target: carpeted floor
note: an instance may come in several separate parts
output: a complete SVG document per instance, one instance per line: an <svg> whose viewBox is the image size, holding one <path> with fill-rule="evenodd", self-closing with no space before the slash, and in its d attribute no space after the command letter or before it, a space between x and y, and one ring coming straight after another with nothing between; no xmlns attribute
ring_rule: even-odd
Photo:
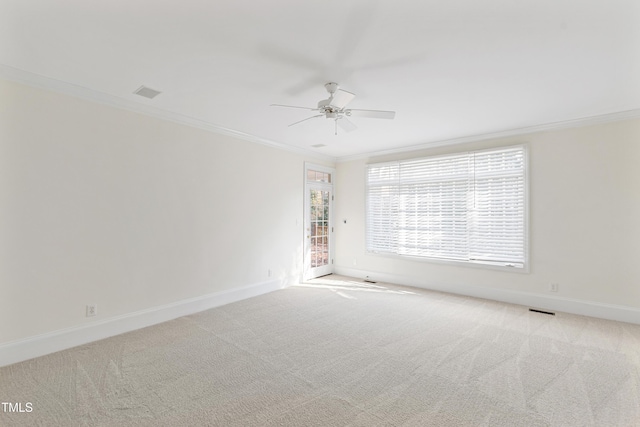
<svg viewBox="0 0 640 427"><path fill-rule="evenodd" d="M372 284L337 276L329 276L304 284L0 369L0 401L33 403L31 413L0 413L1 426L125 426L129 425L174 426L640 426L640 326L559 313L555 316L528 312L526 307L384 284Z"/></svg>

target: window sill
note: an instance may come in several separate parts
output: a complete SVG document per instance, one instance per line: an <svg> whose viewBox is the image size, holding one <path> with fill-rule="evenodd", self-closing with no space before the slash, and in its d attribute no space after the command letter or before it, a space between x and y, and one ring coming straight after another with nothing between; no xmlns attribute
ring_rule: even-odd
<svg viewBox="0 0 640 427"><path fill-rule="evenodd" d="M389 253L366 251L367 255L389 258L413 262L419 262L462 267L466 267L483 269L507 272L521 274L526 274L530 273L528 261L522 265L520 265L509 263L501 263L475 260L469 261L454 260L437 258L421 257L415 256L401 255Z"/></svg>

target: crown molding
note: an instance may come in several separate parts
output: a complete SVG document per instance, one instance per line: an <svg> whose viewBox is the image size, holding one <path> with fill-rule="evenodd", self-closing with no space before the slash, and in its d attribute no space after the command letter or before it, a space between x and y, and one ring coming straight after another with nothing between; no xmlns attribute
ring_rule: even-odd
<svg viewBox="0 0 640 427"><path fill-rule="evenodd" d="M457 138L430 142L391 149L347 156L343 156L336 158L336 163L342 163L352 161L393 154L411 152L445 146L518 136L549 131L567 129L633 119L640 118L640 109L632 109L623 111L556 122L489 133L473 135Z"/></svg>
<svg viewBox="0 0 640 427"><path fill-rule="evenodd" d="M24 84L29 86L52 91L90 101L184 125L218 134L232 137L332 163L340 163L380 156L416 151L452 145L518 136L534 133L600 124L631 119L640 118L640 109L635 109L605 114L500 131L491 133L470 135L453 139L434 141L391 149L337 157L327 155L304 149L221 126L196 118L142 104L120 97L97 91L81 86L0 64L0 78Z"/></svg>
<svg viewBox="0 0 640 427"><path fill-rule="evenodd" d="M0 64L0 78L34 87L59 93L117 108L176 123L222 135L228 136L258 144L275 148L312 158L334 163L338 160L334 157L296 147L221 126L199 119L185 115L142 104L117 96L97 91L81 86Z"/></svg>

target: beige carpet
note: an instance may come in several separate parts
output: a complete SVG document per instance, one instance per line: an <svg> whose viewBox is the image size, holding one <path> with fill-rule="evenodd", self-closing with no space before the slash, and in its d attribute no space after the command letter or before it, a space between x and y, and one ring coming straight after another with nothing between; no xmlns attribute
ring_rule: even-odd
<svg viewBox="0 0 640 427"><path fill-rule="evenodd" d="M0 413L1 426L116 426L139 425L162 426L448 426L640 426L640 326L564 314L553 316L529 312L525 307L389 285L370 283L329 275L309 283L0 369L0 399L4 402L32 402L32 413Z"/></svg>

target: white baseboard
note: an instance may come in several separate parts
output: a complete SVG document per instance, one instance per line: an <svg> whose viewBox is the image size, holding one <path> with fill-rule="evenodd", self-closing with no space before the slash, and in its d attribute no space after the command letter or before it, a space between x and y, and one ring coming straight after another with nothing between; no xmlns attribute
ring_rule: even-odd
<svg viewBox="0 0 640 427"><path fill-rule="evenodd" d="M368 276L371 280L432 290L468 296L505 302L529 307L575 314L611 320L640 324L640 309L632 307L554 296L549 296L528 292L499 289L465 284L448 284L434 283L426 279L422 280L406 276L341 267L334 267L334 273L357 278L364 278Z"/></svg>
<svg viewBox="0 0 640 427"><path fill-rule="evenodd" d="M273 280L183 300L172 303L106 319L5 343L0 345L0 366L5 366L66 349L135 330L234 302L271 292L283 288L281 280Z"/></svg>

